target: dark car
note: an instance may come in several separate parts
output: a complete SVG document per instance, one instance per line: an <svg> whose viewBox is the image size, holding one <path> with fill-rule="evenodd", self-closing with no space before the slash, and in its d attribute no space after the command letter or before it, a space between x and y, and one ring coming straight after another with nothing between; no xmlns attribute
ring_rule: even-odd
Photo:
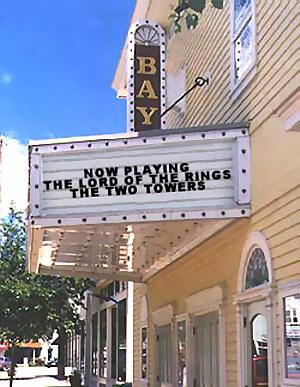
<svg viewBox="0 0 300 387"><path fill-rule="evenodd" d="M11 365L11 361L9 357L1 356L0 357L0 371L5 371L10 368Z"/></svg>
<svg viewBox="0 0 300 387"><path fill-rule="evenodd" d="M45 364L48 368L53 367L57 367L58 363L58 359L54 358L56 359L53 359L45 363Z"/></svg>

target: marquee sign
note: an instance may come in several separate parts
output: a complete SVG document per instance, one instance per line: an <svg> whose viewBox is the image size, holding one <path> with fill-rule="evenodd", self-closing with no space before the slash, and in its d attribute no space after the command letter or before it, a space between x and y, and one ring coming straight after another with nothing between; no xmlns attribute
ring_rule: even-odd
<svg viewBox="0 0 300 387"><path fill-rule="evenodd" d="M250 191L250 166L249 141L246 128L220 131L173 130L165 136L165 131L154 131L153 135L139 136L133 133L122 137L109 139L100 137L92 141L83 140L71 142L36 144L30 145L30 208L32 224L43 226L71 224L133 223L137 222L185 219L242 217L249 215Z"/></svg>
<svg viewBox="0 0 300 387"><path fill-rule="evenodd" d="M156 23L146 20L135 23L129 32L128 55L128 68L127 89L128 131L145 131L163 128L165 123L161 118L161 114L165 109L165 35L163 29Z"/></svg>

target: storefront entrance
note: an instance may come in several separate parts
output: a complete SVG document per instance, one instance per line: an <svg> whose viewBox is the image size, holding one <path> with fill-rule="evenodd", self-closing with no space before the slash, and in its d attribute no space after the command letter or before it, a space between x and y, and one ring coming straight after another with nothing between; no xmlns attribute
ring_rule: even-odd
<svg viewBox="0 0 300 387"><path fill-rule="evenodd" d="M249 304L245 309L246 315L244 324L244 328L246 331L248 354L248 385L254 387L268 387L268 345L267 322L265 303L264 301Z"/></svg>

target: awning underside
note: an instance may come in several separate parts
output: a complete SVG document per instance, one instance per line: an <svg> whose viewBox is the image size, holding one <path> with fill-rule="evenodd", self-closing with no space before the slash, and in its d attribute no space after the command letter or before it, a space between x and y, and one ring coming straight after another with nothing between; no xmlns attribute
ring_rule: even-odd
<svg viewBox="0 0 300 387"><path fill-rule="evenodd" d="M189 220L153 222L130 225L91 225L50 228L35 228L31 229L30 246L30 270L43 274L93 278L139 282L143 282L143 276L154 268L158 268L161 262L168 262L177 251L201 234L205 235L208 230L213 230L220 221L212 219L197 221ZM223 225L227 223L224 219Z"/></svg>

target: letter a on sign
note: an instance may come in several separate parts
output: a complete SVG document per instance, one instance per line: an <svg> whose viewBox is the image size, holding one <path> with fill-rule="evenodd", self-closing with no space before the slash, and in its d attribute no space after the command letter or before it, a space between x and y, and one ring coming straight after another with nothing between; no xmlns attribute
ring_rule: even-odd
<svg viewBox="0 0 300 387"><path fill-rule="evenodd" d="M165 35L163 29L156 23L149 20L144 20L133 25L129 32L128 59L127 70L128 74L127 81L127 103L128 131L143 131L164 128L165 122L161 119L161 115L165 108Z"/></svg>

